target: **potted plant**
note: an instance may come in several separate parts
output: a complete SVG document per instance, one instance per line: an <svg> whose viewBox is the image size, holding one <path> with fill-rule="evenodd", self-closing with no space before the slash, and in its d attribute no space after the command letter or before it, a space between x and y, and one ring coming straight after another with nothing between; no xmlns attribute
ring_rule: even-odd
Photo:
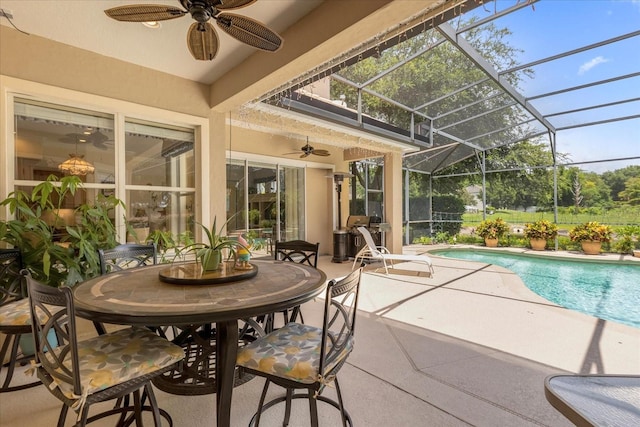
<svg viewBox="0 0 640 427"><path fill-rule="evenodd" d="M106 196L99 193L94 202L85 202L72 209L65 209L65 202L76 194L82 187L82 181L76 176L66 176L60 179L54 175L50 175L47 180L36 185L30 193L20 190L10 193L7 198L0 202L0 206L7 206L14 218L4 221L0 220L0 241L20 249L24 266L29 270L35 279L55 287L63 285L72 286L77 283L100 274L100 268L97 250L111 248L117 246L115 226L112 219L112 211L123 202L113 196Z"/></svg>
<svg viewBox="0 0 640 427"><path fill-rule="evenodd" d="M497 247L498 239L506 235L508 231L508 226L506 222L501 218L494 219L489 219L482 221L476 229L476 234L484 239L486 247Z"/></svg>
<svg viewBox="0 0 640 427"><path fill-rule="evenodd" d="M580 242L584 253L590 255L595 255L600 253L602 242L607 242L611 240L613 232L610 226L601 224L595 220L578 225L569 231L569 236L572 241Z"/></svg>
<svg viewBox="0 0 640 427"><path fill-rule="evenodd" d="M229 220L219 229L217 227L217 218L215 218L211 228L206 227L203 223L196 222L202 229L207 239L207 242L198 242L185 246L182 251L185 253L194 252L197 260L201 263L203 272L218 271L222 266L222 259L223 251L227 250L227 259L233 258L237 260L237 249L243 249L248 250L239 240L223 235L223 231Z"/></svg>
<svg viewBox="0 0 640 427"><path fill-rule="evenodd" d="M530 239L530 244L533 250L544 250L546 246L547 240L554 239L558 233L558 228L556 224L548 220L541 219L531 223L525 223L524 237Z"/></svg>

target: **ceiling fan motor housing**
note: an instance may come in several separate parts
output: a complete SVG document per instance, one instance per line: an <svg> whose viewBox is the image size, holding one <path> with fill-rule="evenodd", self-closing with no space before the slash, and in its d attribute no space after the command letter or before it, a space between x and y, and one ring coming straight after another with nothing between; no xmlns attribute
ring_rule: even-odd
<svg viewBox="0 0 640 427"><path fill-rule="evenodd" d="M180 0L184 8L188 10L191 15L193 19L199 23L203 24L210 20L218 12L215 8L206 1L200 0Z"/></svg>

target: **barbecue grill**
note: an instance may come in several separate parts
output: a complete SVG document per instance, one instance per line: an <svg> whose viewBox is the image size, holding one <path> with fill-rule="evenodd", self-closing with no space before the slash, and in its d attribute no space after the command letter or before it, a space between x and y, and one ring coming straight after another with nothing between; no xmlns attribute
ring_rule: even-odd
<svg viewBox="0 0 640 427"><path fill-rule="evenodd" d="M364 239L357 229L357 228L362 226L367 228L371 234L377 247L382 245L382 234L380 228L381 218L376 216L350 215L347 220L346 229L347 227L347 256L354 259L356 255L365 245Z"/></svg>

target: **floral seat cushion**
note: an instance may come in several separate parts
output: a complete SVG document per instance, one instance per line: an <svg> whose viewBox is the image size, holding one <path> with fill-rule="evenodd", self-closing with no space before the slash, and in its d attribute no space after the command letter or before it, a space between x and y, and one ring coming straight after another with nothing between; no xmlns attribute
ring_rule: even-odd
<svg viewBox="0 0 640 427"><path fill-rule="evenodd" d="M127 381L134 378L151 373L176 363L184 358L184 352L182 348L144 328L132 327L78 342L78 354L82 391L82 396L73 395L73 385L56 379L53 383L70 399L76 399ZM72 367L70 357L66 357L64 363L68 368ZM53 352L59 354L61 349L56 348Z"/></svg>
<svg viewBox="0 0 640 427"><path fill-rule="evenodd" d="M28 298L23 298L0 306L0 327L9 327L30 326L31 324L29 300ZM39 313L41 322L47 321L43 313ZM54 312L59 310L53 310Z"/></svg>
<svg viewBox="0 0 640 427"><path fill-rule="evenodd" d="M307 325L295 323L289 323L283 327L239 349L237 359L237 365L250 369L308 384L320 381L319 374L320 352L322 329ZM353 347L353 342L349 341L340 354L331 361L326 368L326 372L329 372L349 354Z"/></svg>

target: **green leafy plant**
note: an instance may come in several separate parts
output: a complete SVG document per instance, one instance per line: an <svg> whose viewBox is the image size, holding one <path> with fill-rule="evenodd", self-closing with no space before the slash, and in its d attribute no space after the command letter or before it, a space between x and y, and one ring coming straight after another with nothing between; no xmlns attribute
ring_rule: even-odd
<svg viewBox="0 0 640 427"><path fill-rule="evenodd" d="M577 242L590 241L608 242L612 239L613 231L610 226L601 224L596 221L590 221L579 225L570 230L569 235L570 239Z"/></svg>
<svg viewBox="0 0 640 427"><path fill-rule="evenodd" d="M114 209L123 203L113 195L107 196L99 193L94 202L85 202L73 210L73 221L61 214L66 199L75 195L82 187L82 181L76 176L66 176L60 179L54 175L50 175L45 181L35 186L30 193L19 190L12 192L0 205L7 206L14 218L6 221L0 221L0 240L21 250L24 265L36 279L53 286L71 286L86 279L100 274L99 259L96 250L112 248L117 245L115 226L111 218Z"/></svg>
<svg viewBox="0 0 640 427"><path fill-rule="evenodd" d="M617 253L626 254L632 254L636 248L640 243L640 226L624 226L617 230L617 239L615 243L614 248Z"/></svg>
<svg viewBox="0 0 640 427"><path fill-rule="evenodd" d="M195 253L196 257L203 265L207 265L212 257L220 259L223 250L227 250L227 259L237 259L237 249L240 248L248 249L241 243L237 239L233 239L223 234L225 227L233 217L232 215L218 230L217 225L217 218L214 218L213 224L210 228L199 222L194 222L201 227L206 238L207 242L197 242L187 245L182 249L181 253L185 255L191 252Z"/></svg>
<svg viewBox="0 0 640 427"><path fill-rule="evenodd" d="M495 219L488 219L481 222L476 229L475 233L479 236L486 239L497 239L503 237L507 234L509 229L507 223L501 218L497 218Z"/></svg>
<svg viewBox="0 0 640 427"><path fill-rule="evenodd" d="M531 239L543 239L547 240L552 239L556 237L558 233L558 226L554 223L548 220L541 219L534 222L525 224L524 233L524 237Z"/></svg>

